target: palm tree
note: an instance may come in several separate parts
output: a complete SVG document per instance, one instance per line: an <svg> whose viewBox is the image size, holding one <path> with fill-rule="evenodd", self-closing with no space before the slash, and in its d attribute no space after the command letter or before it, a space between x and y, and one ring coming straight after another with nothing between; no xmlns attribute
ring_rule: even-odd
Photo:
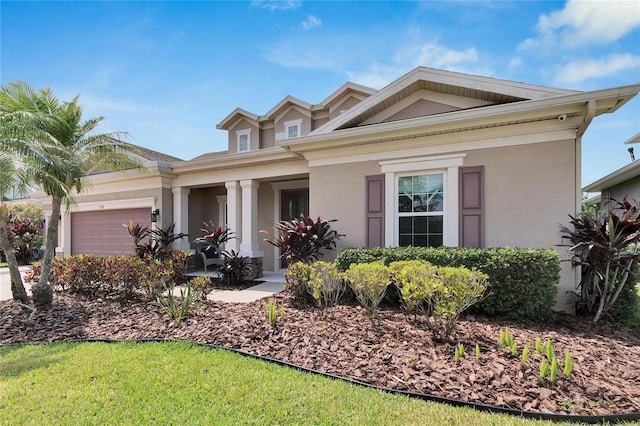
<svg viewBox="0 0 640 426"><path fill-rule="evenodd" d="M39 164L43 167L49 164L56 164L57 160L49 157L44 146L49 144L49 151L56 152L55 143L47 133L42 131L38 123L40 119L37 115L24 111L15 111L14 102L18 99L10 95L11 90L9 86L3 86L0 90L0 248L4 253L9 267L11 282L12 295L14 300L25 305L29 304L28 296L24 287L10 238L10 231L8 227L8 207L2 202L8 194L24 194L28 188L30 177L30 171L24 165L22 160L29 159L30 164ZM39 92L38 96L45 100L45 92Z"/></svg>
<svg viewBox="0 0 640 426"><path fill-rule="evenodd" d="M44 256L42 263L40 281L32 286L33 301L42 307L52 303L52 290L48 282L49 274L55 250L55 237L57 233L62 203L64 202L68 210L73 201L72 192L79 193L86 188L86 180L89 168L97 168L109 170L122 170L141 167L141 163L130 155L135 152L135 147L121 140L125 132L93 133L104 117L82 120L82 108L79 104L77 95L72 101L61 103L48 88L36 92L23 82L16 82L9 85L12 104L14 111L22 111L35 114L36 127L48 135L48 139L56 142L45 145L46 159L46 167L31 155L23 159L26 168L33 172L33 182L52 198L52 213L47 225Z"/></svg>

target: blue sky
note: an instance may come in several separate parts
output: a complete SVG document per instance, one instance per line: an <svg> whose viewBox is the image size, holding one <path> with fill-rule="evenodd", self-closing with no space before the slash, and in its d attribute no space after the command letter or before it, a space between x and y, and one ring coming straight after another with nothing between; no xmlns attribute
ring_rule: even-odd
<svg viewBox="0 0 640 426"><path fill-rule="evenodd" d="M590 90L640 83L640 1L519 1L345 2L323 1L184 2L0 1L0 81L4 84L21 78L35 87L50 86L62 101L79 94L87 117L106 116L102 131L129 131L133 143L186 159L208 152L226 149L226 134L214 127L237 106L262 115L288 94L311 103L318 103L348 80L378 89L419 65L576 90ZM597 117L583 138L583 185L630 162L624 141L640 131L640 98L635 98L614 114Z"/></svg>

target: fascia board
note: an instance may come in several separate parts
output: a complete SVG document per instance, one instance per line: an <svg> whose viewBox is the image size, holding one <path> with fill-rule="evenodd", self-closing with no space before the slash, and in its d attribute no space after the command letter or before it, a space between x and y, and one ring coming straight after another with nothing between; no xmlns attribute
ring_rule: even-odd
<svg viewBox="0 0 640 426"><path fill-rule="evenodd" d="M358 138L367 139L373 136L382 137L386 134L401 132L410 133L414 128L428 126L434 131L455 130L456 128L507 121L510 116L514 116L528 114L532 116L539 115L544 111L550 115L555 109L560 114L572 112L583 112L584 106L588 101L593 99L602 103L608 100L614 103L599 113L608 113L613 112L637 94L640 90L640 84L631 85L588 92L581 92L569 95L497 105L436 115L352 128L337 130L328 133L312 134L291 140L285 140L278 142L280 146L289 147L293 150L303 152L307 149L313 149L318 147L339 146L347 142L352 142ZM601 109L602 105L596 108Z"/></svg>
<svg viewBox="0 0 640 426"><path fill-rule="evenodd" d="M173 173L178 174L188 172L196 172L209 169L218 169L247 166L269 162L274 162L286 160L298 159L298 157L285 148L276 146L272 148L266 148L248 152L224 154L213 158L209 158L179 162L170 164L173 170Z"/></svg>
<svg viewBox="0 0 640 426"><path fill-rule="evenodd" d="M312 105L306 102L292 96L288 95L266 113L260 117L261 121L264 120L272 119L275 114L288 103L295 105L307 110L311 110Z"/></svg>
<svg viewBox="0 0 640 426"><path fill-rule="evenodd" d="M592 192L601 191L636 177L640 175L640 160L637 160L609 174L582 188L582 192Z"/></svg>
<svg viewBox="0 0 640 426"><path fill-rule="evenodd" d="M327 97L321 101L321 105L327 107L336 99L342 96L346 92L351 91L358 92L366 94L370 96L376 93L378 91L372 88L351 82L346 82Z"/></svg>
<svg viewBox="0 0 640 426"><path fill-rule="evenodd" d="M312 133L317 134L334 130L361 113L381 102L419 80L423 80L438 83L503 94L530 99L538 99L580 93L575 91L539 86L511 81L455 72L422 67L418 67L381 89L352 110L340 116L317 129Z"/></svg>
<svg viewBox="0 0 640 426"><path fill-rule="evenodd" d="M239 115L248 119L255 122L257 126L259 116L255 114L249 112L241 108L236 108L219 123L216 126L217 129L222 130L228 130L229 126L228 126L231 121L236 119L234 118Z"/></svg>
<svg viewBox="0 0 640 426"><path fill-rule="evenodd" d="M626 141L625 140L624 144L629 144L640 143L640 132L637 133Z"/></svg>

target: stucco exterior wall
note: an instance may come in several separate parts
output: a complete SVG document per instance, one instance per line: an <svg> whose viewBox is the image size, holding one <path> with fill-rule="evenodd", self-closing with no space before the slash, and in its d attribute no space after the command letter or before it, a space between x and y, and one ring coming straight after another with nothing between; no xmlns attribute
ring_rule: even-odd
<svg viewBox="0 0 640 426"><path fill-rule="evenodd" d="M269 128L260 130L260 149L269 148L275 146L275 130L274 126Z"/></svg>
<svg viewBox="0 0 640 426"><path fill-rule="evenodd" d="M255 150L259 149L259 143L260 133L258 127L247 120L243 119L228 131L228 153L235 153L238 151L237 134L236 132L242 130L251 129L249 136L249 142L250 150Z"/></svg>
<svg viewBox="0 0 640 426"><path fill-rule="evenodd" d="M269 183L270 182L261 182L258 191L258 231L263 230L268 230L269 232L273 232L273 226L276 220L274 217L274 191ZM273 270L274 260L274 248L263 240L267 237L263 234L258 234L257 239L259 244L260 250L264 252L263 263L263 269L269 271Z"/></svg>
<svg viewBox="0 0 640 426"><path fill-rule="evenodd" d="M559 252L561 260L570 259L565 247L558 247L562 242L559 236L558 224L568 224L568 214L575 214L575 200L571 195L575 193L576 183L576 142L571 140L471 151L467 152L464 166L485 165L485 242L487 247L506 247L553 248ZM556 310L569 310L567 291L575 291L576 274L568 262L561 262L561 275L560 288L558 292Z"/></svg>
<svg viewBox="0 0 640 426"><path fill-rule="evenodd" d="M365 245L365 176L372 175L380 173L380 167L377 161L315 167L310 168L309 176L310 216L315 219L318 215L327 220L338 219L331 227L346 236L338 241L337 250L327 255L324 260L333 260L336 254L341 248L350 247L361 247Z"/></svg>
<svg viewBox="0 0 640 426"><path fill-rule="evenodd" d="M558 225L567 223L568 215L575 212L576 166L576 142L572 140L465 151L464 166L484 166L484 201L485 247L496 247L554 248L560 253L560 259L569 259L568 254L560 245ZM310 167L310 212L313 217L319 215L326 219L339 219L333 227L341 233L348 234L339 242L338 247L361 247L366 244L365 225L365 176L381 173L378 160L340 165ZM561 262L562 274L556 309L568 309L566 292L575 290L576 275L567 262Z"/></svg>
<svg viewBox="0 0 640 426"><path fill-rule="evenodd" d="M226 195L226 191L224 187L211 187L209 188L195 188L190 190L189 197L189 226L188 230L189 236L188 238L191 243L196 238L202 236L203 232L200 230L203 226L203 222L213 221L216 226L221 225L221 221L219 217L219 209L218 202L216 197L222 195ZM191 244L192 248L195 245Z"/></svg>
<svg viewBox="0 0 640 426"><path fill-rule="evenodd" d="M608 209L614 207L615 203L609 202L609 199L613 199L622 202L625 196L632 204L640 198L640 176L639 176L619 184L601 191L602 209Z"/></svg>

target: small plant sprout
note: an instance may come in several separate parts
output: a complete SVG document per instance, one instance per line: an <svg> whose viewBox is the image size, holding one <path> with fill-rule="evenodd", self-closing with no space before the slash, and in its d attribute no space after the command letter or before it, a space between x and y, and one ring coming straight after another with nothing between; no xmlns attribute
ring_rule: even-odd
<svg viewBox="0 0 640 426"><path fill-rule="evenodd" d="M539 378L544 379L549 373L549 364L545 361L547 360L543 359L540 364Z"/></svg>
<svg viewBox="0 0 640 426"><path fill-rule="evenodd" d="M547 340L546 343L545 350L547 358L549 361L550 363L554 358L555 360L555 354L553 349L552 344L550 340Z"/></svg>
<svg viewBox="0 0 640 426"><path fill-rule="evenodd" d="M568 349L565 353L565 357L563 373L566 377L570 376L573 370L573 364L571 355Z"/></svg>
<svg viewBox="0 0 640 426"><path fill-rule="evenodd" d="M508 327L507 327L503 330L502 328L500 331L500 342L503 347L511 349L513 345L513 338L510 331Z"/></svg>
<svg viewBox="0 0 640 426"><path fill-rule="evenodd" d="M273 328L277 324L278 318L284 318L284 303L278 304L271 299L267 301L263 302L263 311L268 322Z"/></svg>
<svg viewBox="0 0 640 426"><path fill-rule="evenodd" d="M526 364L527 361L529 356L529 347L526 343L522 351L521 357L520 359L522 364Z"/></svg>
<svg viewBox="0 0 640 426"><path fill-rule="evenodd" d="M465 355L465 351L464 346L462 343L458 343L455 348L454 354L454 358L455 362L458 362L460 358L464 357Z"/></svg>
<svg viewBox="0 0 640 426"><path fill-rule="evenodd" d="M481 355L479 344L476 343L475 348L475 355L477 360L479 360Z"/></svg>
<svg viewBox="0 0 640 426"><path fill-rule="evenodd" d="M511 351L511 355L514 357L518 357L519 354L517 342L513 341L510 349Z"/></svg>
<svg viewBox="0 0 640 426"><path fill-rule="evenodd" d="M535 353L538 354L542 354L543 351L542 348L541 338L540 337L536 337L535 342Z"/></svg>
<svg viewBox="0 0 640 426"><path fill-rule="evenodd" d="M555 356L551 362L550 370L549 374L549 378L550 382L554 382L555 381L557 377L558 363Z"/></svg>

